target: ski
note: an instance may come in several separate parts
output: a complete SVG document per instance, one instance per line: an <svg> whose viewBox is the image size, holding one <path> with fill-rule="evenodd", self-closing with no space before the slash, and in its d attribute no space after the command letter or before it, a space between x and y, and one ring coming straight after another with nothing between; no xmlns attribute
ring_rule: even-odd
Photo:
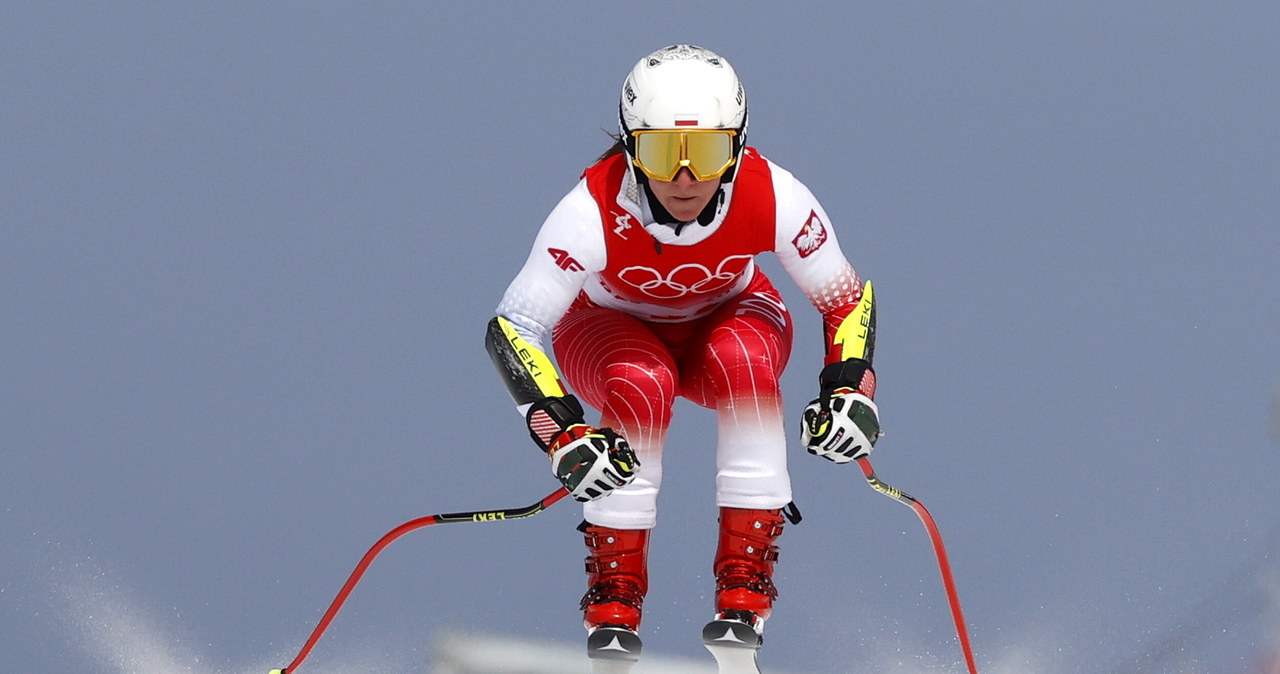
<svg viewBox="0 0 1280 674"><path fill-rule="evenodd" d="M761 674L756 660L758 651L763 641L761 635L750 625L743 621L731 619L717 619L707 624L704 628L702 634L704 645L716 660L719 674Z"/></svg>
<svg viewBox="0 0 1280 674"><path fill-rule="evenodd" d="M587 649L592 666L592 674L629 674L639 658L642 648L642 643L638 635L633 631L622 628L610 627L600 627L591 631L588 636Z"/></svg>

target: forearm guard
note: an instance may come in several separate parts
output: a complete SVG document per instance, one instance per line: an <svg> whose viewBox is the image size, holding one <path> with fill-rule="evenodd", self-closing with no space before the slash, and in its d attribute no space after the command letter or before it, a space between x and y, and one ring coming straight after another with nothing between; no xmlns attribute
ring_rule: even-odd
<svg viewBox="0 0 1280 674"><path fill-rule="evenodd" d="M873 288L871 281L867 281L862 290L862 295L858 303L841 321L831 339L828 349L827 363L837 363L850 359L861 359L869 365L873 359L875 340L876 321Z"/></svg>
<svg viewBox="0 0 1280 674"><path fill-rule="evenodd" d="M488 325L485 342L487 351L514 401L519 406L527 405L549 396L562 396L567 393L550 359L537 347L523 339L508 320L500 316L492 319Z"/></svg>
<svg viewBox="0 0 1280 674"><path fill-rule="evenodd" d="M863 288L862 296L858 304L843 320L836 331L829 349L828 363L819 374L821 397L825 409L832 393L839 388L853 389L873 399L876 387L876 376L871 364L874 351L876 323L873 287L871 282L867 281Z"/></svg>
<svg viewBox="0 0 1280 674"><path fill-rule="evenodd" d="M486 349L517 406L529 406L525 414L531 437L543 451L548 451L555 438L571 426L584 423L584 410L576 397L567 393L550 359L538 348L530 344L517 333L511 323L503 317L496 317L490 321L486 335Z"/></svg>

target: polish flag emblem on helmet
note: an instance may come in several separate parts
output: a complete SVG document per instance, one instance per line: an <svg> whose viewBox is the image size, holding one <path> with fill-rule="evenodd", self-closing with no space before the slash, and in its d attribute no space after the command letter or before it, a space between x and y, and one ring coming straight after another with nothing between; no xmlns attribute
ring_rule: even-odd
<svg viewBox="0 0 1280 674"><path fill-rule="evenodd" d="M826 241L828 237L827 231L823 222L816 212L811 210L809 218L792 242L802 258L807 257L817 251Z"/></svg>

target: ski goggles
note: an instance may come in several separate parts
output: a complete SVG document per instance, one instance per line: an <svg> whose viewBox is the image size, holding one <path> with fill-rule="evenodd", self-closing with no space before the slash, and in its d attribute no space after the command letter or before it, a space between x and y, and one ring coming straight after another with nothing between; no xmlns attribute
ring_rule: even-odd
<svg viewBox="0 0 1280 674"><path fill-rule="evenodd" d="M633 164L651 179L662 181L673 181L681 169L687 168L698 181L717 179L736 163L734 139L738 132L730 129L661 129L657 130L639 130L631 132L634 140Z"/></svg>

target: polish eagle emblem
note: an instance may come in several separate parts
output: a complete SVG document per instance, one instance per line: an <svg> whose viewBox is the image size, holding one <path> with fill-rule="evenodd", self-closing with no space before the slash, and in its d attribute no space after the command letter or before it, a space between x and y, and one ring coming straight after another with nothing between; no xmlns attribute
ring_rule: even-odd
<svg viewBox="0 0 1280 674"><path fill-rule="evenodd" d="M826 241L828 237L826 227L816 211L811 210L810 216L792 242L802 258L807 257L817 251Z"/></svg>

